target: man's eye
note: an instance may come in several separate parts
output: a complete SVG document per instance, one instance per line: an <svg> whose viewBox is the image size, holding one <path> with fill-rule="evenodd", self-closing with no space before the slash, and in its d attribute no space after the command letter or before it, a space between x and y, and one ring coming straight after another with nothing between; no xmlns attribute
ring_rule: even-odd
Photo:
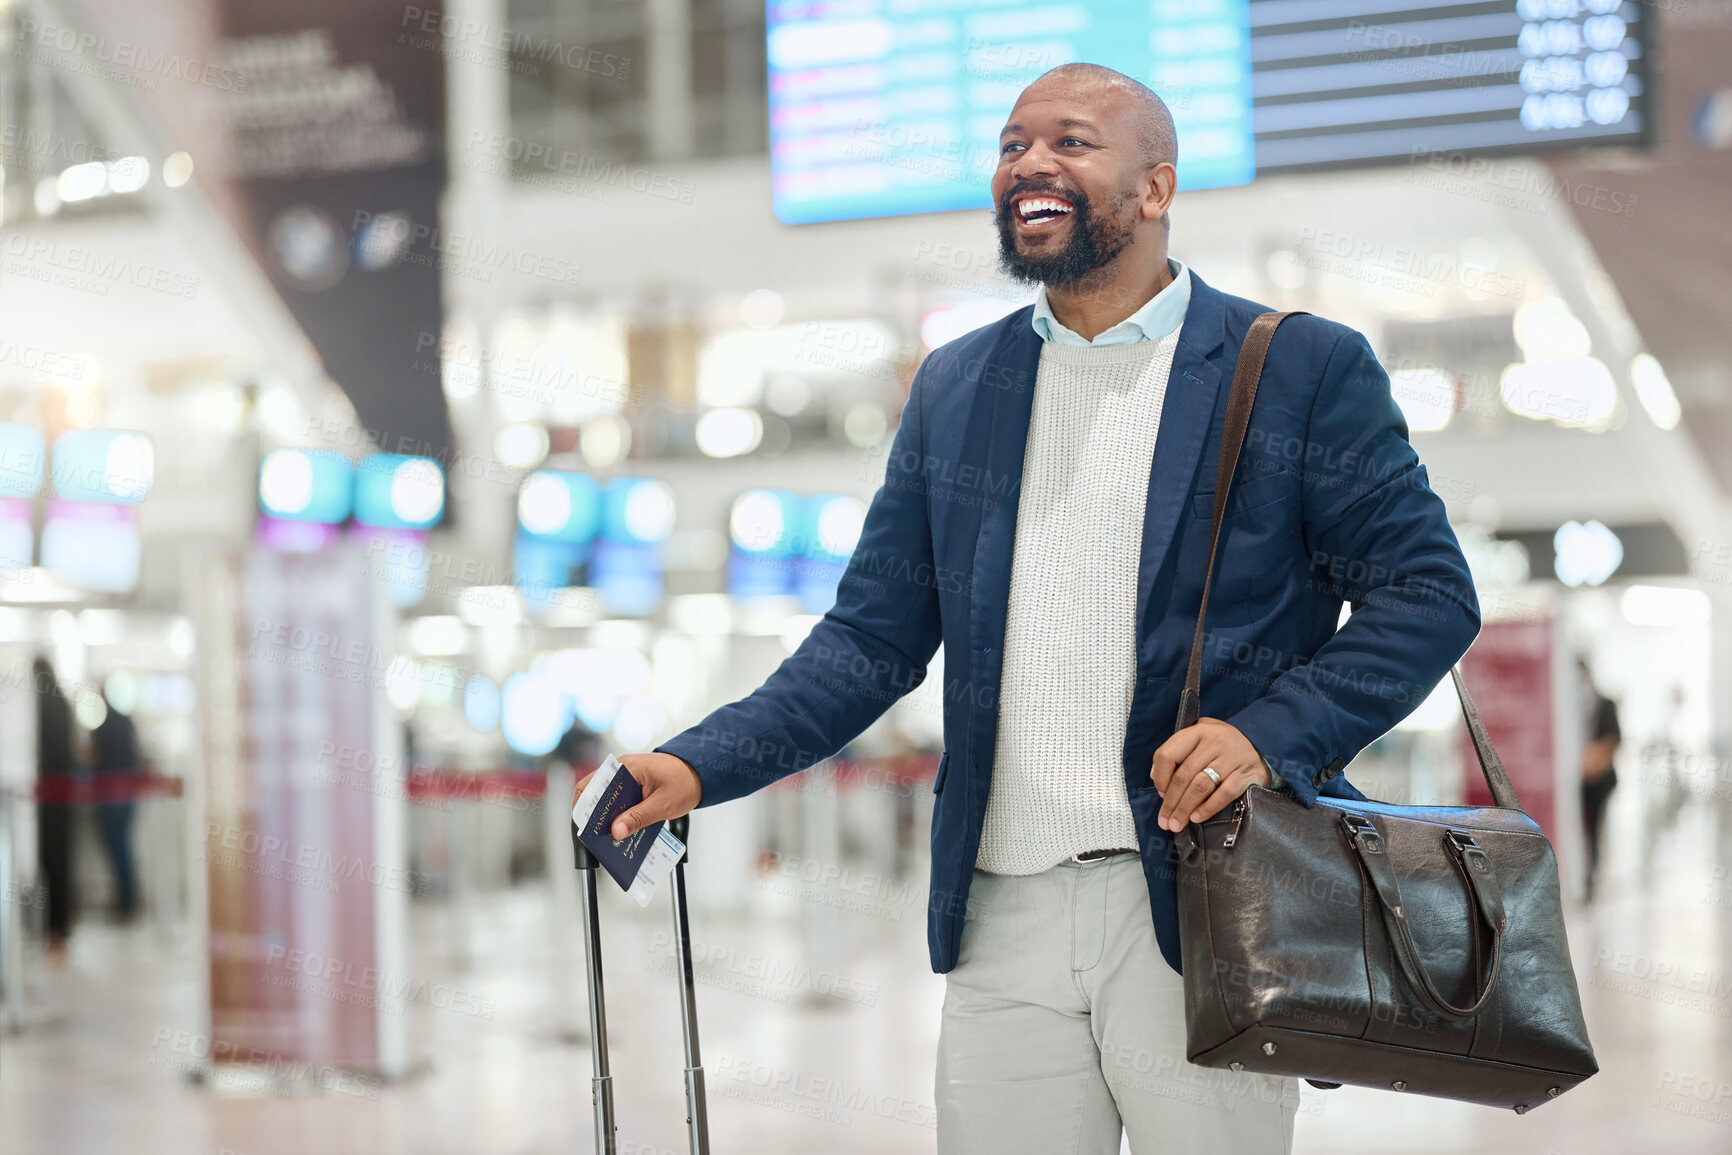
<svg viewBox="0 0 1732 1155"><path fill-rule="evenodd" d="M1022 147L1020 142L1007 142L1001 146L1001 153L1007 153L1016 148Z"/></svg>
<svg viewBox="0 0 1732 1155"><path fill-rule="evenodd" d="M1086 142L1074 137L1066 137L1061 140L1061 145L1070 146L1082 146L1086 147Z"/></svg>

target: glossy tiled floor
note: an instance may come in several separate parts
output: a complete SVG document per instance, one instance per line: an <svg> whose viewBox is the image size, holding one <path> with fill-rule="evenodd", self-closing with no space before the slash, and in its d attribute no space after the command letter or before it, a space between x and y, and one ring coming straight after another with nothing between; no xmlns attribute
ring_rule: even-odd
<svg viewBox="0 0 1732 1155"><path fill-rule="evenodd" d="M8 1155L301 1155L521 1155L590 1151L589 1051L557 1037L544 889L522 887L488 902L472 927L473 960L454 966L443 907L416 908L417 972L476 995L481 1015L419 1005L410 1011L416 1051L426 1062L417 1077L383 1088L354 1080L291 1096L243 1086L195 1087L181 1073L187 1059L172 1033L193 1023L189 951L159 929L80 928L68 968L56 974L31 957L31 1027L0 1043L0 1151ZM1296 1141L1299 1153L1421 1152L1505 1155L1732 1152L1732 870L1711 814L1692 812L1662 842L1644 886L1632 842L1620 841L1600 904L1573 914L1573 947L1603 1073L1576 1091L1528 1117L1372 1091L1305 1092ZM809 897L765 885L755 896L749 921L697 920L695 933L705 949L700 996L715 1151L776 1155L932 1151L932 1058L944 981L927 970L920 893L881 895L872 910L835 910L843 947L828 961L802 954L799 922ZM615 893L606 906L612 1039L623 1155L685 1152L678 1024L663 905L643 914Z"/></svg>

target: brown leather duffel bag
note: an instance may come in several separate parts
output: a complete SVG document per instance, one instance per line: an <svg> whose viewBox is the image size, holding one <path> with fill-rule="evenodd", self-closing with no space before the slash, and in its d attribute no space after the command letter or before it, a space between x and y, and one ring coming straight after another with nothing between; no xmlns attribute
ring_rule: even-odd
<svg viewBox="0 0 1732 1155"><path fill-rule="evenodd" d="M1451 672L1494 805L1489 807L1407 806L1324 797L1309 808L1285 793L1254 787L1229 808L1179 836L1179 891L1188 1059L1201 1066L1305 1078L1320 1086L1350 1084L1514 1108L1520 1114L1557 1096L1598 1071L1585 1027L1565 934L1556 857L1536 822L1525 814L1456 669ZM1259 316L1246 337L1232 386L1217 482L1204 613L1225 502L1270 340L1285 313ZM1203 631L1201 611L1178 722L1181 729L1198 719Z"/></svg>

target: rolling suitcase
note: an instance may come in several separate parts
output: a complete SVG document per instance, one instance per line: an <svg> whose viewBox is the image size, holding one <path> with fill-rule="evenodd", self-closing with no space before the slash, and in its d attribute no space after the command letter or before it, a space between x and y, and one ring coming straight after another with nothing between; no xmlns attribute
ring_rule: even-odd
<svg viewBox="0 0 1732 1155"><path fill-rule="evenodd" d="M596 1155L617 1155L611 1076L609 1066L597 901L597 862L578 838L579 826L573 821L572 832L576 869L580 872L593 1063L592 1089L595 1125ZM692 1155L710 1155L707 1114L695 1005L695 984L684 873L689 847L672 869L673 912L684 1043L688 1137ZM684 843L688 832L688 818L684 816L669 821L669 830Z"/></svg>

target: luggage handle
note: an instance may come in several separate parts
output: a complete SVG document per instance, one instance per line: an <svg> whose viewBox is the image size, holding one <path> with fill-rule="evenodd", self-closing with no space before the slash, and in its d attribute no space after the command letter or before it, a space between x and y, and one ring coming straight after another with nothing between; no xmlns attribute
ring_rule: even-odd
<svg viewBox="0 0 1732 1155"><path fill-rule="evenodd" d="M695 974L689 927L689 912L684 870L689 857L689 815L682 815L668 821L668 828L685 846L672 871L672 908L676 949L680 974L680 997L685 1065L684 1080L686 1094L688 1142L692 1155L710 1155L706 1090L700 1053L695 997Z"/></svg>
<svg viewBox="0 0 1732 1155"><path fill-rule="evenodd" d="M1244 338L1231 384L1218 464L1204 586L1175 728L1180 731L1196 723L1200 716L1200 684L1205 634L1204 625L1229 490L1243 444L1267 354L1278 327L1290 315L1310 315L1302 310L1263 313L1254 319ZM1450 672L1480 767L1496 806L1521 810L1520 800L1466 688L1458 666L1453 666Z"/></svg>
<svg viewBox="0 0 1732 1155"><path fill-rule="evenodd" d="M574 820L571 827L575 866L580 875L592 1060L592 1113L594 1122L596 1155L616 1155L617 1147L615 1116L607 1034L600 937L598 920L597 861L581 840L579 824Z"/></svg>
<svg viewBox="0 0 1732 1155"><path fill-rule="evenodd" d="M1501 962L1501 943L1506 917L1491 860L1466 831L1448 828L1444 836L1462 873L1479 916L1492 933L1492 949L1478 981L1474 1001L1466 1007L1457 1007L1441 995L1422 962L1408 926L1399 885L1387 851L1387 842L1366 815L1348 811L1341 816L1348 839L1372 882L1398 962L1409 981L1409 986L1431 1012L1441 1018L1456 1022L1471 1020L1483 1009L1495 986Z"/></svg>
<svg viewBox="0 0 1732 1155"><path fill-rule="evenodd" d="M616 1155L618 1147L607 1037L598 914L597 861L580 839L578 823L572 822L574 864L581 876L586 962L593 1063L592 1092L596 1155ZM672 900L683 1031L688 1138L692 1155L710 1155L706 1093L699 1047L695 1002L695 984L684 870L689 854L689 814L668 821L668 829L687 846L673 866Z"/></svg>

